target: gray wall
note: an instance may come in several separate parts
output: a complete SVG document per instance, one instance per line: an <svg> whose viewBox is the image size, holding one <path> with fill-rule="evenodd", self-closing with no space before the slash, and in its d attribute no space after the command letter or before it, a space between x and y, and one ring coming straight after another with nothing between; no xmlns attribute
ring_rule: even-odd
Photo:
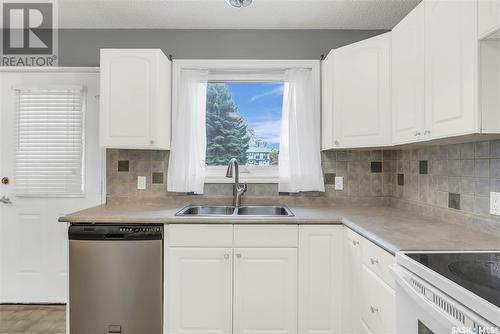
<svg viewBox="0 0 500 334"><path fill-rule="evenodd" d="M329 50L383 33L381 30L177 30L145 29L65 29L59 31L59 66L99 66L99 48L161 48L167 55L171 54L174 58L195 59L232 59L319 59L321 54L327 54Z"/></svg>

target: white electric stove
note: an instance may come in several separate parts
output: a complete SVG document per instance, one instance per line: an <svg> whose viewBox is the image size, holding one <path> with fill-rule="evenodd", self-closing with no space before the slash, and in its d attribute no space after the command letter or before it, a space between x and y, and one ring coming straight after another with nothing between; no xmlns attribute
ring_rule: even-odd
<svg viewBox="0 0 500 334"><path fill-rule="evenodd" d="M500 334L500 252L403 252L396 255L396 263L392 268L396 278L397 328L397 334Z"/></svg>

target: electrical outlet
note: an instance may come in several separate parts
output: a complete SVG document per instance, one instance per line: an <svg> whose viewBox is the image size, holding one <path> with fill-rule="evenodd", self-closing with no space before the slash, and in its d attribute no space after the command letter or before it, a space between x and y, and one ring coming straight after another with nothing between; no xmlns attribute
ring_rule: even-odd
<svg viewBox="0 0 500 334"><path fill-rule="evenodd" d="M335 178L335 182L334 189L337 190L343 190L343 177L337 176Z"/></svg>
<svg viewBox="0 0 500 334"><path fill-rule="evenodd" d="M496 215L500 215L500 192L490 192L490 214Z"/></svg>
<svg viewBox="0 0 500 334"><path fill-rule="evenodd" d="M137 189L140 190L145 190L146 188L146 176L138 176L137 179Z"/></svg>

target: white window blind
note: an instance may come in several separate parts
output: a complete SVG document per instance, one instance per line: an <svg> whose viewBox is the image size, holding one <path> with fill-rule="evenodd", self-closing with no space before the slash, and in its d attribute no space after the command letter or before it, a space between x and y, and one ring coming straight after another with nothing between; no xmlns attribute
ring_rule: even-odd
<svg viewBox="0 0 500 334"><path fill-rule="evenodd" d="M84 113L83 92L82 87L58 88L42 89L21 88L17 90L17 136L15 166L15 183L16 195L21 196L60 197L65 196L81 196L84 191Z"/></svg>

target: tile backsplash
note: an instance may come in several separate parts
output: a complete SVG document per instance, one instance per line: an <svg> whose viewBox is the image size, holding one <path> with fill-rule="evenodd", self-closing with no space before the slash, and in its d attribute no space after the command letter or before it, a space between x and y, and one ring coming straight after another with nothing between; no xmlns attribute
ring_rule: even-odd
<svg viewBox="0 0 500 334"><path fill-rule="evenodd" d="M337 199L349 200L353 199L382 198L401 200L420 205L427 205L481 215L489 217L489 191L500 191L500 140L458 144L429 146L413 149L394 150L342 151L322 151L322 164L325 181L325 193L311 192L300 194L278 194L278 184L249 184L244 198L296 197L320 197L330 201ZM186 195L168 192L166 187L169 151L129 150L107 149L107 197L141 198ZM232 184L206 184L204 197L230 197L232 193ZM334 189L335 176L344 177L344 189L340 191ZM139 175L146 176L146 190L137 190L137 179Z"/></svg>
<svg viewBox="0 0 500 334"><path fill-rule="evenodd" d="M297 195L293 194L289 196L300 196L333 198L338 197L346 198L351 197L387 197L394 191L393 181L395 168L395 154L391 151L329 151L322 153L322 163L325 181L326 193L314 192L309 192ZM185 194L172 193L168 192L166 187L169 152L165 151L108 149L106 153L107 167L107 197L140 198L148 198L162 196L176 196ZM286 196L290 194L278 194L278 184L249 184L245 197L271 197ZM232 193L232 184L206 184L204 197L230 197ZM334 181L336 175L344 178L344 188L341 192L334 190ZM137 190L137 176L146 176L146 190Z"/></svg>
<svg viewBox="0 0 500 334"><path fill-rule="evenodd" d="M490 191L500 191L500 140L494 140L459 144L431 146L415 149L407 149L396 152L396 173L404 175L404 184L400 185L396 180L393 197L440 207L454 209L469 213L484 215L489 215L489 199Z"/></svg>

